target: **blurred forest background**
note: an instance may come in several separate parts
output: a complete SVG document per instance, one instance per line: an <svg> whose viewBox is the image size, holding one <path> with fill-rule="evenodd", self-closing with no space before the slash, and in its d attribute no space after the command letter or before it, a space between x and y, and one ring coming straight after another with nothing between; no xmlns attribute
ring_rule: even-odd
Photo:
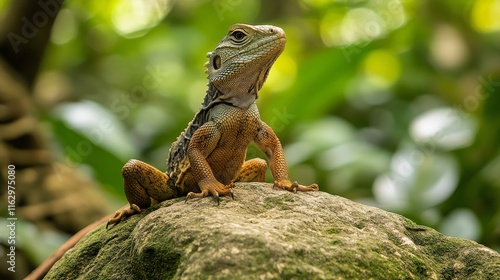
<svg viewBox="0 0 500 280"><path fill-rule="evenodd" d="M257 102L263 119L276 131L284 146L292 178L304 184L318 183L321 190L401 214L448 235L469 238L500 252L500 1L496 0L301 0L297 1L229 0L153 0L65 1L61 7L57 0L26 1L0 0L0 154L2 205L6 200L6 174L9 163L16 166L16 199L18 267L30 271L74 232L125 204L120 169L129 158L138 158L165 171L165 160L169 147L200 107L207 81L204 72L205 54L213 49L233 23L270 24L282 27L288 35L287 47L273 68ZM248 157L265 157L254 145L248 151ZM7 233L2 229L0 238L3 251L7 246ZM7 221L7 207L1 206L2 228Z"/></svg>

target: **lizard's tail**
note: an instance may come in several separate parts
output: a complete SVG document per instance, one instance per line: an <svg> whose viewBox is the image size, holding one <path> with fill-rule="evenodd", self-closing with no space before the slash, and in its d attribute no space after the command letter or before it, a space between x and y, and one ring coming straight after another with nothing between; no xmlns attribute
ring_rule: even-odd
<svg viewBox="0 0 500 280"><path fill-rule="evenodd" d="M56 262L70 249L84 237L88 233L99 226L107 221L114 214L109 214L87 226L78 232L69 239L49 257L41 264L27 276L24 280L40 280L44 278L44 277Z"/></svg>

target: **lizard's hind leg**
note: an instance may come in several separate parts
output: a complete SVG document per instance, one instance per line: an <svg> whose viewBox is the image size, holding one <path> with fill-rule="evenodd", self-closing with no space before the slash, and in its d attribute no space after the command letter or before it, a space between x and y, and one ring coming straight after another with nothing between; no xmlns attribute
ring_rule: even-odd
<svg viewBox="0 0 500 280"><path fill-rule="evenodd" d="M244 162L235 180L237 182L265 182L265 178L267 167L267 162L263 159L259 158L255 158Z"/></svg>
<svg viewBox="0 0 500 280"><path fill-rule="evenodd" d="M148 164L141 161L132 159L127 162L122 169L122 175L124 179L124 187L126 198L130 204L130 208L116 212L114 217L108 220L107 226L111 224L115 224L127 217L141 212L141 209L148 208L151 204L152 200L157 201L163 201L177 196L176 190L172 190L167 186L168 176L163 172Z"/></svg>

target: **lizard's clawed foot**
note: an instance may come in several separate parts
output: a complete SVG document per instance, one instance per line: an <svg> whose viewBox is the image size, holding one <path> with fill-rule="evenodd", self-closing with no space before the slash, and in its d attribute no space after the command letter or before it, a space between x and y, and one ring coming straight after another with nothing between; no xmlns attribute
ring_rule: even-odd
<svg viewBox="0 0 500 280"><path fill-rule="evenodd" d="M123 219L124 219L129 216L139 213L141 213L141 209L135 204L131 204L129 209L126 209L115 212L115 215L107 221L106 225L106 229L108 229L108 226L111 225L117 224Z"/></svg>
<svg viewBox="0 0 500 280"><path fill-rule="evenodd" d="M319 190L319 188L317 184L312 184L308 186L304 186L299 184L295 181L292 183L291 181L287 180L278 180L274 182L273 188L280 188L289 191L297 192L298 191L310 191Z"/></svg>
<svg viewBox="0 0 500 280"><path fill-rule="evenodd" d="M231 196L234 201L234 195L232 190L235 186L234 182L229 184L230 185L224 185L219 183L215 183L205 187L201 187L202 191L199 193L189 192L186 197L185 201L186 203L189 199L196 198L202 198L208 196L208 194L212 194L213 197L217 200L217 204L220 205L220 196Z"/></svg>

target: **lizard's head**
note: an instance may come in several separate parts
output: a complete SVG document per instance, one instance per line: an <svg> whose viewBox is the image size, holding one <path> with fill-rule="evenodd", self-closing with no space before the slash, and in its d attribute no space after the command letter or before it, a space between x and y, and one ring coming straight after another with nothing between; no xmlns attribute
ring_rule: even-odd
<svg viewBox="0 0 500 280"><path fill-rule="evenodd" d="M219 99L238 107L248 107L253 103L258 96L257 94L266 79L272 65L284 49L286 41L286 37L284 32L281 28L269 25L263 25L255 26L243 24L234 24L229 29L228 33L217 46L214 51L207 54L209 60L206 64L209 82L214 86L222 93Z"/></svg>

